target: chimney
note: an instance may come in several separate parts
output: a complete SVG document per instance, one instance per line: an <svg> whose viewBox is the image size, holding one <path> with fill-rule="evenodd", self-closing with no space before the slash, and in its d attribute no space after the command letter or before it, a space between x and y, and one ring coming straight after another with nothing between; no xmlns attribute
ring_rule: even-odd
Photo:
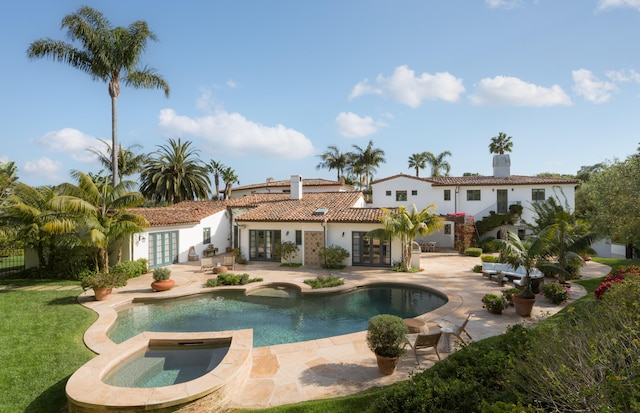
<svg viewBox="0 0 640 413"><path fill-rule="evenodd" d="M303 190L302 185L303 185L302 181L302 177L298 175L293 175L291 176L290 185L290 199L294 199L298 200L302 199L302 194Z"/></svg>
<svg viewBox="0 0 640 413"><path fill-rule="evenodd" d="M506 178L510 177L510 158L508 154L497 154L493 156L493 176L497 178Z"/></svg>

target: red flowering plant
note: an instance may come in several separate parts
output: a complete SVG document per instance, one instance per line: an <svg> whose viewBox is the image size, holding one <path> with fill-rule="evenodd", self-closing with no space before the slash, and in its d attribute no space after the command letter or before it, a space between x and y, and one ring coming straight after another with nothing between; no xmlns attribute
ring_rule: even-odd
<svg viewBox="0 0 640 413"><path fill-rule="evenodd" d="M475 233L474 217L463 213L454 214L455 230L454 238L455 248L462 254L472 245L473 237Z"/></svg>
<svg viewBox="0 0 640 413"><path fill-rule="evenodd" d="M631 276L640 277L640 266L634 265L622 267L617 270L613 271L608 275L606 276L604 280L594 292L596 298L600 299L603 294L615 283L624 282L626 278Z"/></svg>

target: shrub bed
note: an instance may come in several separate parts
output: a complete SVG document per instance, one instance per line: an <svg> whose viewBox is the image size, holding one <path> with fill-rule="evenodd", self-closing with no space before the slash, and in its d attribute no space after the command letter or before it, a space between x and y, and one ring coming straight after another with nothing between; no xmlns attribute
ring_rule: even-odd
<svg viewBox="0 0 640 413"><path fill-rule="evenodd" d="M207 280L206 286L211 287L227 285L244 285L250 283L263 281L263 278L249 278L249 274L246 273L242 274L220 273L222 274L218 274L217 278L214 278Z"/></svg>
<svg viewBox="0 0 640 413"><path fill-rule="evenodd" d="M344 284L344 280L342 278L332 275L327 276L318 276L314 279L308 279L304 280L304 283L310 286L314 289L334 287L339 286Z"/></svg>

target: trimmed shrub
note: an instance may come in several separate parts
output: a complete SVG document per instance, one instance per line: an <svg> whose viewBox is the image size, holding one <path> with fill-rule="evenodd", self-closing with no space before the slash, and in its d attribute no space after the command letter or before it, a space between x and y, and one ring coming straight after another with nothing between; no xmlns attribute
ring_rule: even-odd
<svg viewBox="0 0 640 413"><path fill-rule="evenodd" d="M480 258L483 263L492 263L497 262L497 257L493 255L482 255Z"/></svg>
<svg viewBox="0 0 640 413"><path fill-rule="evenodd" d="M249 274L246 273L242 274L222 273L218 274L216 279L211 279L207 280L206 287L212 287L226 285L243 285L254 282L260 282L264 280L261 278L249 278Z"/></svg>
<svg viewBox="0 0 640 413"><path fill-rule="evenodd" d="M171 273L170 269L166 267L158 267L160 268L155 268L153 272L153 279L156 281L165 281L170 279Z"/></svg>
<svg viewBox="0 0 640 413"><path fill-rule="evenodd" d="M344 284L344 280L342 278L332 275L328 276L318 276L314 279L308 279L304 280L304 283L312 287L313 289L324 288L339 286Z"/></svg>
<svg viewBox="0 0 640 413"><path fill-rule="evenodd" d="M465 253L467 256L480 257L482 254L482 249L480 248L472 247L465 249Z"/></svg>
<svg viewBox="0 0 640 413"><path fill-rule="evenodd" d="M345 249L339 246L333 245L321 248L320 253L320 258L324 261L323 268L332 269L340 269L344 268L343 260L349 257L350 253Z"/></svg>
<svg viewBox="0 0 640 413"><path fill-rule="evenodd" d="M148 271L146 259L138 259L140 260L122 262L110 267L110 272L117 272L126 274L129 278L133 278L138 277Z"/></svg>

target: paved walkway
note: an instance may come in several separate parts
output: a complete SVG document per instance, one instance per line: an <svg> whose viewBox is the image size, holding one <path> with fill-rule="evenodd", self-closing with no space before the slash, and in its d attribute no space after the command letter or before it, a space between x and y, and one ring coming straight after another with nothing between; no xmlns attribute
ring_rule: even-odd
<svg viewBox="0 0 640 413"><path fill-rule="evenodd" d="M419 369L412 354L401 359L395 374L386 377L378 371L374 354L368 348L365 341L366 331L351 334L305 342L254 348L252 354L252 366L248 378L229 403L229 408L261 408L310 400L352 394L369 388L386 385L408 378L410 373ZM460 256L455 253L423 253L421 259L422 272L409 274L374 268L350 267L341 271L302 268L294 269L281 267L277 264L254 262L248 265L236 265L236 272L247 272L252 277L263 277L265 282L285 281L301 284L302 288L308 288L303 280L330 273L344 277L346 286L388 281L409 283L436 289L449 296L449 302L441 308L418 317L425 321L440 323L444 320L458 324L470 313L474 314L467 329L475 341L503 333L509 325L520 323L533 323L558 311L561 307L552 305L543 299L537 299L532 316L525 318L518 316L512 308L505 310L502 315L492 315L482 308L481 298L486 293L499 293L504 288L472 271L474 265L480 264L479 258ZM110 302L95 302L91 290L80 295L80 302L101 314L112 314L101 318L85 333L85 343L98 354L115 345L105 335L113 320L113 308L136 297L154 295L168 297L198 292L212 274L201 273L198 262L171 266L173 279L178 283L172 291L152 294L150 287L152 279L150 273L131 280L125 288L116 290ZM598 277L609 273L609 267L589 261L583 271L583 277ZM419 368L429 368L437 359L432 351L422 351ZM586 291L576 284L572 289L570 301L583 296Z"/></svg>

